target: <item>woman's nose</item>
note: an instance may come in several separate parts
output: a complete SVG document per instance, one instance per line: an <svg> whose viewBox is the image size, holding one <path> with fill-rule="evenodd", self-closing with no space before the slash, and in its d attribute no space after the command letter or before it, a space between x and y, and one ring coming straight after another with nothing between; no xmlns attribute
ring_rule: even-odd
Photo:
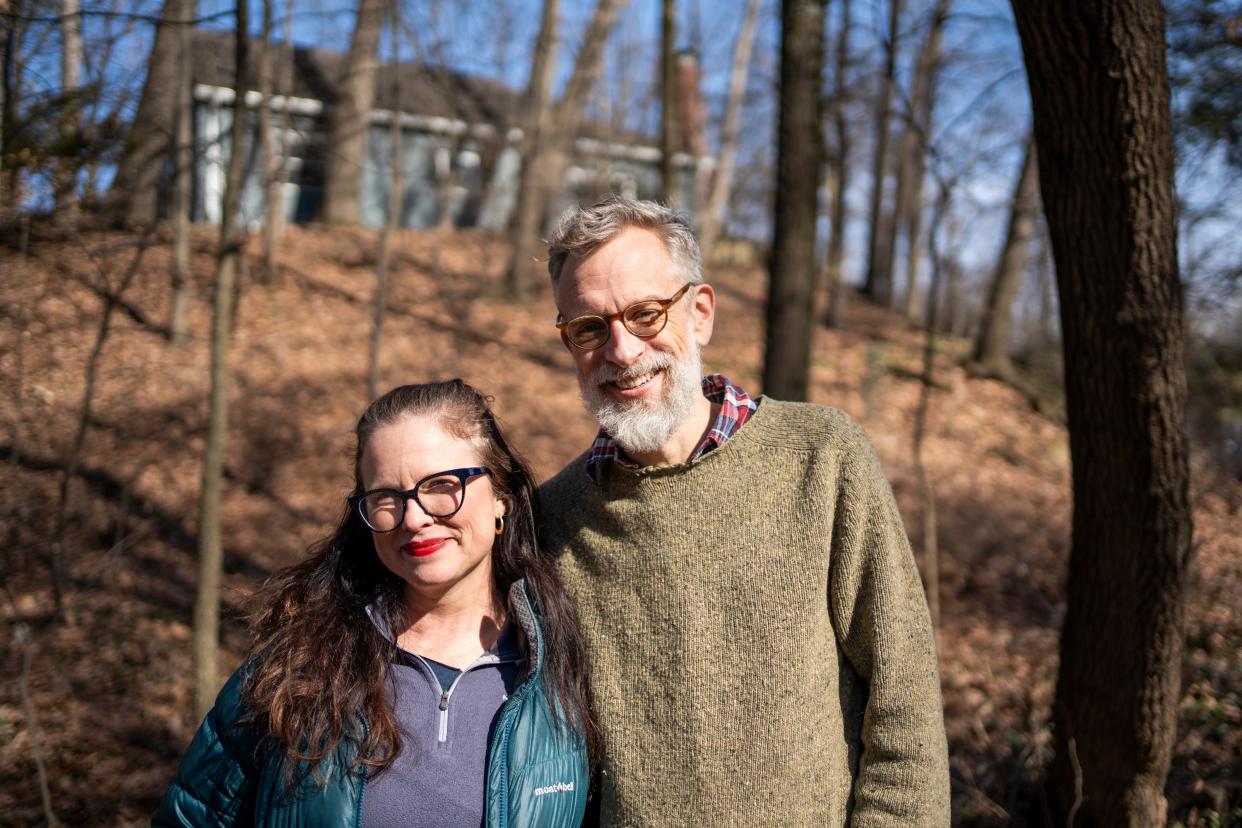
<svg viewBox="0 0 1242 828"><path fill-rule="evenodd" d="M434 522L434 518L426 513L416 499L411 496L406 499L403 520L403 524L407 530L414 532Z"/></svg>

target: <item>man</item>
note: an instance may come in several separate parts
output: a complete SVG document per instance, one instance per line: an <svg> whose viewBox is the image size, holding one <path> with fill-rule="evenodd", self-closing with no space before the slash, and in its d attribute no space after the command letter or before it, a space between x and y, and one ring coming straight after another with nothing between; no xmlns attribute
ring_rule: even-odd
<svg viewBox="0 0 1242 828"><path fill-rule="evenodd" d="M591 208L567 213L551 238L549 262L562 340L575 359L584 404L602 426L594 445L543 486L544 539L579 610L591 662L594 701L605 742L599 794L603 825L948 825L947 756L934 643L923 591L890 489L862 428L842 412L820 406L751 397L720 375L701 378L700 352L713 333L715 296L702 280L698 243L682 217L656 204L611 197Z"/></svg>

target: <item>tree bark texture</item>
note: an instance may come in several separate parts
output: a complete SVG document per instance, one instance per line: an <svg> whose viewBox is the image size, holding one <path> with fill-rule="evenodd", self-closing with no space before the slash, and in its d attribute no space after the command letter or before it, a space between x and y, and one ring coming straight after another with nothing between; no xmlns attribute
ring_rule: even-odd
<svg viewBox="0 0 1242 828"><path fill-rule="evenodd" d="M1165 825L1164 787L1175 739L1192 521L1188 501L1188 463L1185 425L1184 314L1176 251L1173 153L1163 5L1157 0L1101 0L1073 5L1046 1L1013 3L1031 90L1041 189L1055 258L1061 315L1074 502L1067 605L1054 710L1054 759L1051 778L1055 804L1080 825Z"/></svg>
<svg viewBox="0 0 1242 828"><path fill-rule="evenodd" d="M890 124L896 81L896 63L902 0L890 0L888 33L885 48L885 61L881 92L876 109L875 142L873 164L873 178L868 226L869 230L867 267L863 293L877 303L887 305L892 299L892 262L893 228L892 214L884 209L889 157Z"/></svg>
<svg viewBox="0 0 1242 828"><path fill-rule="evenodd" d="M677 151L679 130L678 117L679 112L677 70L675 51L676 29L676 0L661 0L661 48L660 52L661 104L661 174L662 202L676 209L678 197L674 157Z"/></svg>
<svg viewBox="0 0 1242 828"><path fill-rule="evenodd" d="M1012 306L1026 268L1038 210L1038 176L1033 139L1028 139L1012 202L1006 237L990 287L972 357L987 373L1004 378L1011 374L1010 350L1012 345Z"/></svg>
<svg viewBox="0 0 1242 828"><path fill-rule="evenodd" d="M378 48L386 0L359 0L355 17L355 25L348 54L337 82L337 95L328 112L328 136L323 197L322 221L330 225L355 226L359 219L359 183L366 151L378 66Z"/></svg>
<svg viewBox="0 0 1242 828"><path fill-rule="evenodd" d="M220 508L223 470L227 446L229 370L228 350L231 334L234 288L243 241L237 222L243 181L243 161L246 120L243 107L244 91L249 74L248 0L238 0L236 6L235 87L237 91L221 221L213 302L208 429L203 465L198 518L198 548L199 560L193 631L195 707L199 718L206 715L220 686L217 663L222 550Z"/></svg>
<svg viewBox="0 0 1242 828"><path fill-rule="evenodd" d="M127 225L134 226L152 223L157 219L159 180L172 152L179 97L177 92L180 55L180 29L191 26L195 11L195 0L165 0L157 28L147 76L110 192L110 201L115 219Z"/></svg>
<svg viewBox="0 0 1242 828"><path fill-rule="evenodd" d="M540 130L524 160L515 221L512 228L513 252L506 279L507 290L512 297L521 299L529 294L532 262L538 234L543 224L549 198L561 185L574 138L577 134L588 95L598 80L605 47L619 12L629 0L598 0L575 60L574 69L563 95L548 115L545 129Z"/></svg>
<svg viewBox="0 0 1242 828"><path fill-rule="evenodd" d="M824 277L828 291L825 325L838 328L843 320L846 295L842 266L844 258L845 230L847 211L845 196L848 190L852 144L846 112L846 105L850 99L848 75L850 66L849 41L851 26L851 0L841 0L841 21L836 44L836 66L831 116L836 142L835 151L830 161L833 186Z"/></svg>
<svg viewBox="0 0 1242 828"><path fill-rule="evenodd" d="M734 52L722 131L719 164L713 177L698 232L702 257L705 263L710 261L713 249L722 231L736 163L737 147L750 60L752 53L760 0L748 0Z"/></svg>
<svg viewBox="0 0 1242 828"><path fill-rule="evenodd" d="M808 386L816 278L815 250L818 188L823 153L821 80L824 63L824 28L826 0L782 0L780 103L774 237L766 315L766 339L763 387L766 394L786 400L805 400Z"/></svg>

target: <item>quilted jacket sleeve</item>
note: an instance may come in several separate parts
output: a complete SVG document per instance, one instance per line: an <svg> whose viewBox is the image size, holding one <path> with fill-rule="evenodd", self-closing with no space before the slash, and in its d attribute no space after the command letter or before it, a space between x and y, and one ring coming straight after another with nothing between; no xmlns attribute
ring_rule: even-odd
<svg viewBox="0 0 1242 828"><path fill-rule="evenodd" d="M239 670L228 681L217 697L215 704L198 729L183 759L176 775L152 820L152 826L232 826L251 823L258 780L258 768L255 755L257 740L252 727L237 724L245 712L242 697L243 670Z"/></svg>

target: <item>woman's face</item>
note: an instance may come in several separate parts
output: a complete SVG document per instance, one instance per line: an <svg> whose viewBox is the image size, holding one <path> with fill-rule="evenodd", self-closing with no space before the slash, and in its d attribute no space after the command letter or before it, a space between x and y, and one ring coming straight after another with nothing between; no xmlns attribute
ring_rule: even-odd
<svg viewBox="0 0 1242 828"><path fill-rule="evenodd" d="M489 476L481 474L466 481L460 509L451 517L430 517L412 497L406 501L404 517L396 529L385 533L372 532L376 552L385 566L404 581L407 600L422 603L440 600L450 593L487 600L491 590L491 551L495 536L496 519L505 513L504 504L497 496ZM439 472L483 465L479 450L470 442L445 432L435 417L411 416L377 429L364 447L360 467L364 491L390 487L404 492L413 488L423 479Z"/></svg>

